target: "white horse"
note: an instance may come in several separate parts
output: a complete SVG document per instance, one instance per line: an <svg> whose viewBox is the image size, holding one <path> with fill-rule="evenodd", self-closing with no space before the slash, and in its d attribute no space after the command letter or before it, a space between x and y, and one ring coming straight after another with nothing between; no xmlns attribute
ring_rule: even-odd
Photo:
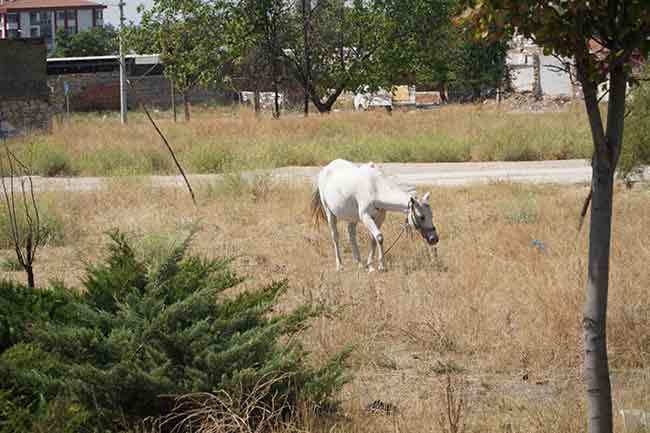
<svg viewBox="0 0 650 433"><path fill-rule="evenodd" d="M346 221L348 233L351 244L354 261L362 267L356 236L356 226L359 221L363 223L371 234L371 247L367 262L369 271L373 271L372 263L376 248L379 252L379 271L385 270L383 245L384 237L380 230L387 210L405 213L407 224L419 231L423 238L431 245L435 245L439 239L432 218L432 212L429 203L429 193L425 194L421 200L406 192L384 175L372 162L358 166L348 161L337 159L330 163L319 172L317 188L313 195L311 207L314 218L326 220L330 228L336 256L336 268L340 271L342 266L337 225L338 219Z"/></svg>

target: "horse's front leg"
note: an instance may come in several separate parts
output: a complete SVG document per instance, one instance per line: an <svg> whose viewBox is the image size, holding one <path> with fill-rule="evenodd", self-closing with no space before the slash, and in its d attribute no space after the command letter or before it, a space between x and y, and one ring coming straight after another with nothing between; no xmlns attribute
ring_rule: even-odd
<svg viewBox="0 0 650 433"><path fill-rule="evenodd" d="M385 271L383 243L384 238L379 228L383 221L385 214L381 212L373 219L368 213L361 214L361 220L370 232L373 238L373 242L371 242L371 248L368 263L369 271L373 271L372 265L372 260L376 246L379 253L378 261L379 259L379 271Z"/></svg>
<svg viewBox="0 0 650 433"><path fill-rule="evenodd" d="M333 241L336 259L336 267L337 271L341 271L343 268L339 244L339 236L337 226L337 217L330 211L326 208L326 214L331 233L332 241Z"/></svg>
<svg viewBox="0 0 650 433"><path fill-rule="evenodd" d="M377 244L374 237L371 233L370 238L370 249L367 262L367 266L369 270L369 271L373 271L374 269L372 265L376 249Z"/></svg>
<svg viewBox="0 0 650 433"><path fill-rule="evenodd" d="M347 229L348 231L348 235L351 245L354 262L358 264L361 268L361 260L357 241L356 228L356 223L348 223Z"/></svg>

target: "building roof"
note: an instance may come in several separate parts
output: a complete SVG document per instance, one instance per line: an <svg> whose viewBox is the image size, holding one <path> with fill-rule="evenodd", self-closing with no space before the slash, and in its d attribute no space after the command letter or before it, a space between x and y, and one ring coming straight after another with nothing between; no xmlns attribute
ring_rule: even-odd
<svg viewBox="0 0 650 433"><path fill-rule="evenodd" d="M106 8L106 6L89 0L15 0L13 1L6 1L0 5L0 13L5 13L15 11L41 9L88 8Z"/></svg>

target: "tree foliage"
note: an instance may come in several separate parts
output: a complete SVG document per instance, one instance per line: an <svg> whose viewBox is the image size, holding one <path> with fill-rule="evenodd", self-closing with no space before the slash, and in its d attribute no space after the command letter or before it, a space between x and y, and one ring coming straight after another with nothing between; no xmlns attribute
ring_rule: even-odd
<svg viewBox="0 0 650 433"><path fill-rule="evenodd" d="M646 65L642 74L644 80L632 90L631 99L628 109L629 115L626 121L625 136L624 134L625 145L621 153L621 160L619 166L619 174L623 176L627 175L639 165L650 165L650 82L646 81L650 78L650 66Z"/></svg>
<svg viewBox="0 0 650 433"><path fill-rule="evenodd" d="M146 418L168 415L174 406L174 397L188 393L222 391L231 395L248 393L263 379L273 379L273 389L265 398L282 400L289 411L296 409L299 402L319 407L330 404L333 394L345 381L343 366L344 355L338 354L321 366L313 367L306 363L306 353L295 339L290 338L306 326L306 320L317 312L306 305L288 313L272 313L272 308L288 286L284 281L273 283L256 291L247 291L237 295L225 295L226 291L242 280L229 270L227 261L201 259L187 254L189 240L163 253L149 254L149 260L140 259L124 235L114 232L107 262L88 268L83 291L76 292L60 286L41 291L5 282L0 283L3 296L0 300L0 426L42 422L63 404L79 416L65 412L80 430L107 431L132 428ZM26 418L18 407L24 408L32 418Z"/></svg>
<svg viewBox="0 0 650 433"><path fill-rule="evenodd" d="M205 2L198 0L156 0L151 8L143 11L140 25L128 27L125 31L125 37L128 48L140 54L159 54L165 66L164 75L171 80L179 91L184 94L196 86L208 88L219 87L223 82L225 65L228 59L225 47L226 37L225 26L229 19L228 10L221 1Z"/></svg>
<svg viewBox="0 0 650 433"><path fill-rule="evenodd" d="M109 25L94 27L88 30L74 34L70 34L64 29L58 30L55 37L56 43L56 47L52 54L52 57L73 57L96 56L114 55L118 53L119 49L118 33L114 27Z"/></svg>
<svg viewBox="0 0 650 433"><path fill-rule="evenodd" d="M478 42L467 36L465 30L454 26L452 19L459 7L459 0L377 0L373 1L311 0L252 0L203 2L199 0L155 0L153 8L145 13L141 25L129 31L130 47L139 52L161 52L165 65L166 75L177 83L181 90L195 85L208 86L222 85L231 88L265 89L291 86L301 88L319 112L328 112L344 91L357 91L362 87L372 91L382 88L389 89L394 85L416 82L432 86L451 86L462 91L478 93L478 89L497 86L504 75L505 44L497 42Z"/></svg>

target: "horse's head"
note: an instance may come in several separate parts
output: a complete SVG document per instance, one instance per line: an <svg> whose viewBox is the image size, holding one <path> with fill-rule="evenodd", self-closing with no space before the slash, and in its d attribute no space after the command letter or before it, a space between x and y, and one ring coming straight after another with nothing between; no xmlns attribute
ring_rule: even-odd
<svg viewBox="0 0 650 433"><path fill-rule="evenodd" d="M430 194L427 192L420 200L415 197L412 197L409 204L409 209L407 217L407 221L409 225L419 231L422 236L430 246L438 243L439 239L437 232L432 219L432 211L429 202L429 198Z"/></svg>

